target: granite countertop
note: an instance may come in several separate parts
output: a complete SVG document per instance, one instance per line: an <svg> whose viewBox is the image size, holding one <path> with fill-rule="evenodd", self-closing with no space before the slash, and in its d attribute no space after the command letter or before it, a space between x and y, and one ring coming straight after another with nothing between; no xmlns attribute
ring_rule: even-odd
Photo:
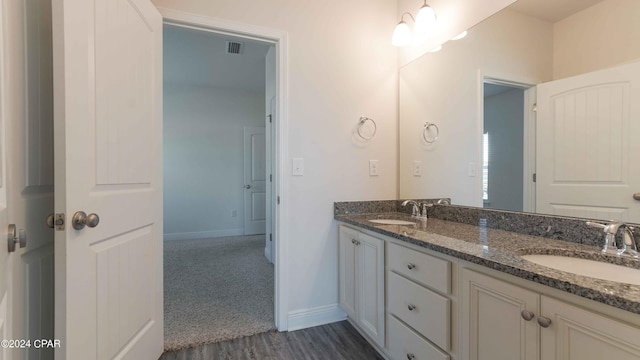
<svg viewBox="0 0 640 360"><path fill-rule="evenodd" d="M515 233L486 227L481 223L477 226L431 218L426 221L414 218L404 213L393 212L368 214L336 215L336 220L353 225L406 242L506 273L634 313L640 314L640 286L597 279L551 269L522 259L519 255L534 254L555 254L603 261L604 256L608 262L630 267L640 268L640 260L612 255L603 255L597 247L577 243ZM378 218L403 220L416 222L416 226L396 225L384 225L373 223L367 220Z"/></svg>

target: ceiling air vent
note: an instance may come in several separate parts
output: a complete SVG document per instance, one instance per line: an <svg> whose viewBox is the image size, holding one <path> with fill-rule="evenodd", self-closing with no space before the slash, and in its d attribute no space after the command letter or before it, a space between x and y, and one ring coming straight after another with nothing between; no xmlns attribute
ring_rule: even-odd
<svg viewBox="0 0 640 360"><path fill-rule="evenodd" d="M242 53L243 45L242 43L233 41L227 41L226 44L226 53L229 54L240 54Z"/></svg>

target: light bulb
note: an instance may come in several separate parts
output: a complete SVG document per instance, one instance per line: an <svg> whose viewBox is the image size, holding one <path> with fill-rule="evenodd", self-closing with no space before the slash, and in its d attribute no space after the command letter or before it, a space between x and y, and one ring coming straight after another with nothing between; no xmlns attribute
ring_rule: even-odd
<svg viewBox="0 0 640 360"><path fill-rule="evenodd" d="M409 45L411 42L411 31L408 25L404 21L400 21L396 27L393 33L392 40L392 45L394 46L401 47Z"/></svg>
<svg viewBox="0 0 640 360"><path fill-rule="evenodd" d="M437 19L436 15L434 11L430 6L425 4L420 9L416 17L415 24L415 29L416 33L432 33L437 29L436 25Z"/></svg>
<svg viewBox="0 0 640 360"><path fill-rule="evenodd" d="M463 38L467 36L468 32L466 31L465 31L460 34L452 38L452 40L458 40Z"/></svg>

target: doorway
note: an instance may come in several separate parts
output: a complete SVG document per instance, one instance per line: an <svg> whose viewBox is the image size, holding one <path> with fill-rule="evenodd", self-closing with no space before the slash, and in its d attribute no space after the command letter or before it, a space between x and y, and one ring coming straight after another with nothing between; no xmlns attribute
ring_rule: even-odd
<svg viewBox="0 0 640 360"><path fill-rule="evenodd" d="M203 343L220 341L276 329L274 314L274 269L271 258L273 237L273 175L275 163L272 159L275 141L271 138L276 109L271 106L275 91L275 62L268 59L275 56L274 44L264 41L172 24L164 24L164 163L165 305L165 349L172 350Z"/></svg>
<svg viewBox="0 0 640 360"><path fill-rule="evenodd" d="M535 125L530 124L532 117L531 96L532 86L500 80L485 78L483 84L482 119L482 203L484 208L518 211L530 211L531 205L531 194L534 190L534 179L530 176L532 172L531 165L535 163L535 149L528 148L530 143L535 144Z"/></svg>

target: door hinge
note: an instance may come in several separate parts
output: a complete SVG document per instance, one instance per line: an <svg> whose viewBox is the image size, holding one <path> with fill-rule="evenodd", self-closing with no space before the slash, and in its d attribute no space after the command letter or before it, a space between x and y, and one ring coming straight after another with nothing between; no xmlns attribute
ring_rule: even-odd
<svg viewBox="0 0 640 360"><path fill-rule="evenodd" d="M270 114L268 115L269 121L269 123L272 123L272 115Z"/></svg>
<svg viewBox="0 0 640 360"><path fill-rule="evenodd" d="M280 196L277 196L277 204L280 204Z"/></svg>
<svg viewBox="0 0 640 360"><path fill-rule="evenodd" d="M272 175L271 173L269 177L270 181L271 183L272 181Z"/></svg>
<svg viewBox="0 0 640 360"><path fill-rule="evenodd" d="M272 234L269 234L269 241L272 241Z"/></svg>
<svg viewBox="0 0 640 360"><path fill-rule="evenodd" d="M532 110L533 112L537 112L537 103L534 103L532 106Z"/></svg>
<svg viewBox="0 0 640 360"><path fill-rule="evenodd" d="M533 173L532 179L534 183L536 182L537 178L537 174L535 173Z"/></svg>

